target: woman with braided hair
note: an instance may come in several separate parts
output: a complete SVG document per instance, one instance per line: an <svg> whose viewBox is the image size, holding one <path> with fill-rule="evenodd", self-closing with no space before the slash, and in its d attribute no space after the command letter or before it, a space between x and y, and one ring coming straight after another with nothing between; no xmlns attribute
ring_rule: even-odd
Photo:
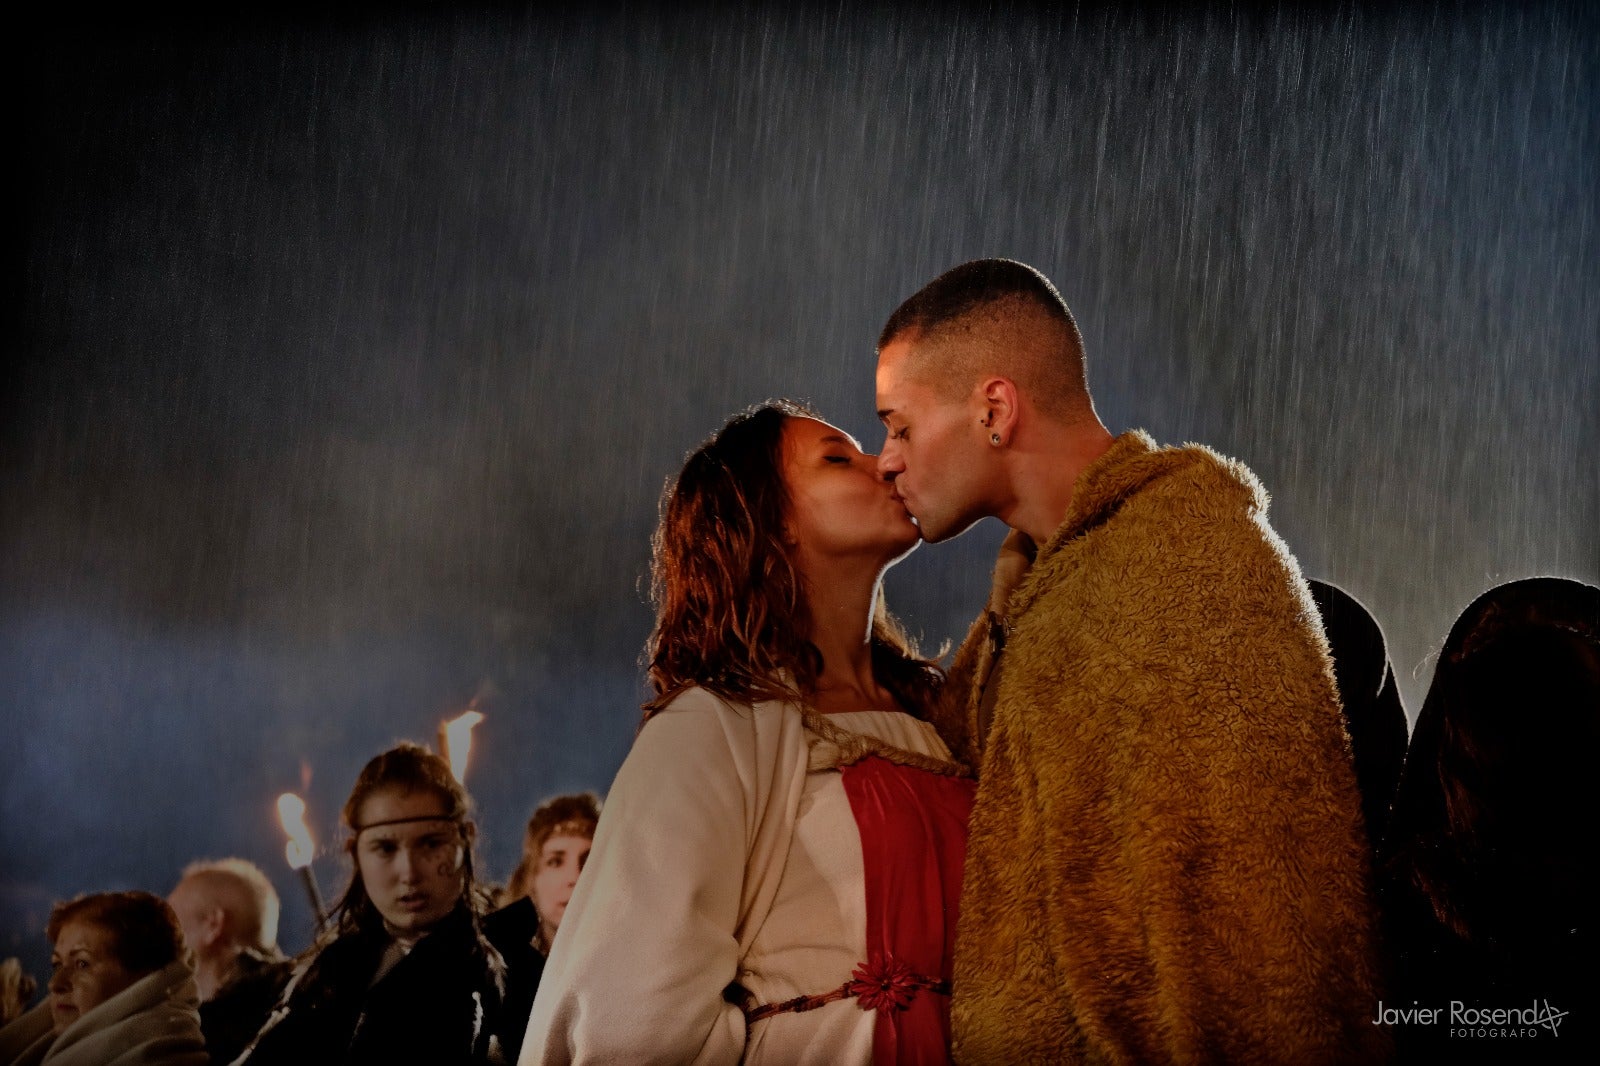
<svg viewBox="0 0 1600 1066"><path fill-rule="evenodd" d="M522 859L509 878L504 894L509 906L498 913L505 914L516 908L522 923L533 930L528 939L541 956L547 956L573 890L589 854L600 813L601 801L593 792L557 795L542 802L530 817L525 830Z"/></svg>
<svg viewBox="0 0 1600 1066"><path fill-rule="evenodd" d="M646 652L654 695L632 750L609 792L586 868L566 909L533 1010L521 1062L876 1063L948 1061L948 984L973 782L924 718L939 694L943 674L915 653L882 606L882 574L919 542L918 528L873 462L847 434L788 402L771 402L737 416L692 455L666 493L654 545L653 589L658 618Z"/></svg>

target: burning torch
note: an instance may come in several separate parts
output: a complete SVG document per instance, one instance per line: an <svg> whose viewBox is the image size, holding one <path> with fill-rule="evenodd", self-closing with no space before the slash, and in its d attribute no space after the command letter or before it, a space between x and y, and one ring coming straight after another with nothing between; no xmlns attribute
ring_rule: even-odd
<svg viewBox="0 0 1600 1066"><path fill-rule="evenodd" d="M472 709L441 725L438 735L440 754L448 761L452 774L463 786L472 744L472 729L485 718L481 712Z"/></svg>
<svg viewBox="0 0 1600 1066"><path fill-rule="evenodd" d="M312 866L314 846L305 818L306 806L304 801L294 793L283 793L277 800L279 819L288 839L285 851L287 861L291 868L298 872L311 904L316 923L316 931L320 933L327 919L326 908Z"/></svg>

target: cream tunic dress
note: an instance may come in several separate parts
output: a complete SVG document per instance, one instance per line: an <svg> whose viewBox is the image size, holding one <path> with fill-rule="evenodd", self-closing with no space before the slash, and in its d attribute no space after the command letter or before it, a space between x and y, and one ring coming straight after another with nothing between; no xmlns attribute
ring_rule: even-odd
<svg viewBox="0 0 1600 1066"><path fill-rule="evenodd" d="M741 1008L723 995L736 982L755 1006L837 989L866 957L865 886L860 838L839 770L839 745L812 732L792 704L731 704L703 690L691 688L644 727L612 786L588 861L561 923L534 1005L520 1063L675 1063L868 1064L872 1055L875 1014L847 998L810 1011L780 1014L747 1027ZM935 759L949 759L948 750L930 725L901 712L868 711L826 716L828 726Z"/></svg>

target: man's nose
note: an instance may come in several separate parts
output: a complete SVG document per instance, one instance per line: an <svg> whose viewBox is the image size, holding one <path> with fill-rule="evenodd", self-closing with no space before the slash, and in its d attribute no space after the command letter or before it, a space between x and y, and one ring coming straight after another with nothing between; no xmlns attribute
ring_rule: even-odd
<svg viewBox="0 0 1600 1066"><path fill-rule="evenodd" d="M892 481L898 474L904 470L904 463L898 453L898 449L887 442L877 458L876 465L879 476L885 480Z"/></svg>
<svg viewBox="0 0 1600 1066"><path fill-rule="evenodd" d="M416 861L411 850L407 848L401 848L395 856L395 870L397 877L403 882L411 884L416 867Z"/></svg>

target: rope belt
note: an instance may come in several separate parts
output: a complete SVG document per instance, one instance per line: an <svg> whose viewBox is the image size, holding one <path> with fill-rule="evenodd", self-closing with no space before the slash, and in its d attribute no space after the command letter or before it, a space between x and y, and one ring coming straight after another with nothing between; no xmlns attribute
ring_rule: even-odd
<svg viewBox="0 0 1600 1066"><path fill-rule="evenodd" d="M756 1006L744 1005L743 1010L747 1024L753 1024L779 1014L809 1011L839 1000L855 998L861 1010L900 1010L908 1006L920 990L948 996L951 990L949 980L939 980L914 973L908 966L893 960L874 960L857 965L851 979L832 991L820 994L798 996L784 1001Z"/></svg>

